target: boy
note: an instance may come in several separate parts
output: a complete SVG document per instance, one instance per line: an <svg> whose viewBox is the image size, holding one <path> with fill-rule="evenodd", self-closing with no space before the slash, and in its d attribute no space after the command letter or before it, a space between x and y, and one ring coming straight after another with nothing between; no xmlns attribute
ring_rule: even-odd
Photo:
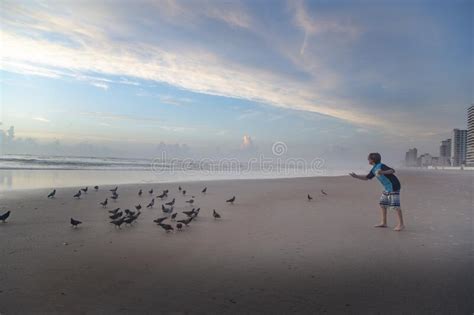
<svg viewBox="0 0 474 315"><path fill-rule="evenodd" d="M398 218L398 225L393 229L396 231L400 231L405 228L400 205L400 183L398 179L394 174L395 170L381 163L381 155L378 153L370 153L368 157L369 164L373 166L370 172L366 176L354 174L353 172L348 175L354 178L362 180L369 180L376 176L384 188L384 190L380 198L381 216L381 223L374 226L377 227L383 228L387 227L387 207L396 210Z"/></svg>

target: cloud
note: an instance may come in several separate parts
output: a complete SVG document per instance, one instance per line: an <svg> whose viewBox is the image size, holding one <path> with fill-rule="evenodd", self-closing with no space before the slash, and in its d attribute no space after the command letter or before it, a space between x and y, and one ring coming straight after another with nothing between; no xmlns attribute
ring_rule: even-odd
<svg viewBox="0 0 474 315"><path fill-rule="evenodd" d="M294 22L304 33L304 38L300 50L300 54L304 55L310 37L326 33L333 33L337 36L344 36L344 37L352 40L358 37L361 32L359 28L347 21L343 21L339 19L319 17L317 19L313 18L306 8L303 0L297 0L293 1L289 1L289 5L294 11Z"/></svg>
<svg viewBox="0 0 474 315"><path fill-rule="evenodd" d="M127 43L114 41L106 32L107 27L91 17L89 23L80 24L76 19L39 11L28 10L17 13L30 21L21 23L12 18L6 20L6 24L15 27L37 32L57 32L80 44L80 47L73 47L41 37L24 36L8 27L2 29L1 34L4 44L1 54L2 63L1 68L8 71L23 72L26 67L35 67L31 74L61 76L68 72L77 73L93 73L141 79L167 83L188 90L200 93L251 100L285 108L315 112L357 123L377 124L378 120L371 119L369 115L354 111L340 108L331 100L322 98L317 92L317 87L299 82L292 82L269 72L239 64L232 64L208 51L193 51L189 53L182 51L168 51L148 42L137 42Z"/></svg>
<svg viewBox="0 0 474 315"><path fill-rule="evenodd" d="M226 23L231 26L243 28L249 28L251 25L251 19L246 13L241 10L237 10L230 8L224 8L212 7L207 13L207 15L214 18L218 20L224 21ZM231 3L226 3L229 4Z"/></svg>
<svg viewBox="0 0 474 315"><path fill-rule="evenodd" d="M97 118L101 120L105 120L126 121L130 121L140 123L148 123L157 124L162 122L158 119L150 117L141 117L126 115L117 114L108 112L83 111L78 113L79 115L88 117L93 118Z"/></svg>
<svg viewBox="0 0 474 315"><path fill-rule="evenodd" d="M244 110L241 114L238 115L236 119L239 120L243 120L247 119L256 118L262 114L263 113L257 110L251 109L246 109L248 110Z"/></svg>
<svg viewBox="0 0 474 315"><path fill-rule="evenodd" d="M242 139L241 147L240 145L241 150L249 150L254 148L254 145L252 140L250 136L248 135L244 135Z"/></svg>
<svg viewBox="0 0 474 315"><path fill-rule="evenodd" d="M241 67L231 65L209 53L200 55L196 54L189 55L176 53L170 53L157 47L141 43L140 47L131 47L125 56L115 53L125 48L115 47L112 41L107 48L101 47L89 47L79 52L72 48L61 46L47 41L17 37L2 31L7 49L2 50L2 69L17 72L16 64L35 63L40 76L42 72L60 74L62 69L83 72L94 72L109 75L123 75L141 79L163 82L185 89L200 93L220 96L240 98L272 105L279 107L314 112L338 118L356 123L364 123L372 125L383 124L383 120L374 120L368 115L356 111L338 108L336 104L329 100L321 100L317 93L307 87L274 76L270 73L262 72L257 69ZM151 60L142 60L139 51L146 51L152 56ZM36 54L25 53L28 51L36 51Z"/></svg>
<svg viewBox="0 0 474 315"><path fill-rule="evenodd" d="M108 90L109 86L105 83L101 82L92 82L91 84L96 87L106 90Z"/></svg>
<svg viewBox="0 0 474 315"><path fill-rule="evenodd" d="M39 116L31 118L36 121L39 121L45 123L50 123L50 120L47 119L43 117Z"/></svg>
<svg viewBox="0 0 474 315"><path fill-rule="evenodd" d="M80 112L79 115L88 117L92 118L96 118L101 121L98 123L102 126L111 126L113 125L103 121L105 120L114 121L121 123L129 122L135 123L141 125L152 125L156 127L165 131L174 132L193 132L198 129L192 126L182 126L165 123L165 122L159 119L151 117L144 117L125 115L118 114L105 112L92 112Z"/></svg>
<svg viewBox="0 0 474 315"><path fill-rule="evenodd" d="M181 24L185 21L194 25L203 23L203 19L210 19L221 22L230 27L241 28L245 29L250 28L253 23L252 18L248 12L237 2L212 0L193 1L164 0L160 0L152 2L161 16L171 22L177 24Z"/></svg>
<svg viewBox="0 0 474 315"><path fill-rule="evenodd" d="M162 103L175 106L181 106L189 103L193 101L192 100L188 98L175 97L167 95L165 95L159 97L161 103Z"/></svg>

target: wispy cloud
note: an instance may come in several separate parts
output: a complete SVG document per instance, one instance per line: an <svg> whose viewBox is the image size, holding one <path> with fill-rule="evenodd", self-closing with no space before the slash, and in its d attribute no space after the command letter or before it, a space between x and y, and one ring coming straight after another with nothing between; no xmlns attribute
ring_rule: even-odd
<svg viewBox="0 0 474 315"><path fill-rule="evenodd" d="M174 97L168 95L164 95L159 97L160 101L165 104L177 106L180 106L191 103L192 101L192 100L188 98Z"/></svg>
<svg viewBox="0 0 474 315"><path fill-rule="evenodd" d="M88 117L93 118L97 118L102 120L123 121L130 121L140 123L147 123L158 124L162 122L158 119L150 117L140 117L128 115L119 114L107 112L82 111L84 112L79 112L79 115Z"/></svg>
<svg viewBox="0 0 474 315"><path fill-rule="evenodd" d="M251 109L247 109L237 116L236 120L243 120L248 119L255 118L261 115L262 113L262 112L257 110Z"/></svg>
<svg viewBox="0 0 474 315"><path fill-rule="evenodd" d="M39 116L31 118L33 119L33 120L45 123L50 123L50 120L46 118Z"/></svg>
<svg viewBox="0 0 474 315"><path fill-rule="evenodd" d="M79 115L87 117L99 119L100 121L99 125L105 127L110 127L117 123L121 124L125 122L130 123L134 123L140 125L151 125L155 128L170 132L193 132L197 130L197 128L193 126L182 126L163 121L159 119L151 117L142 117L127 115L118 114L107 112L80 112Z"/></svg>
<svg viewBox="0 0 474 315"><path fill-rule="evenodd" d="M344 21L340 19L331 18L329 19L321 17L315 20L308 11L303 0L297 0L293 1L289 1L289 5L294 9L294 22L304 33L304 38L300 50L300 54L304 55L308 42L312 36L327 33L333 33L337 36L343 36L352 40L358 37L361 32L360 28L348 21Z"/></svg>
<svg viewBox="0 0 474 315"><path fill-rule="evenodd" d="M101 82L91 82L91 86L92 85L96 87L100 88L104 90L108 90L109 86L105 83Z"/></svg>

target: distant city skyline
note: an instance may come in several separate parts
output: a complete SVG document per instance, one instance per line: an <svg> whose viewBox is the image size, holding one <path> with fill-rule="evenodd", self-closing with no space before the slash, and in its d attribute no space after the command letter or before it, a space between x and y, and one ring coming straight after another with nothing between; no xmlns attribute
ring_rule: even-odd
<svg viewBox="0 0 474 315"><path fill-rule="evenodd" d="M439 156L435 156L429 153L424 153L418 157L418 152L417 148L408 149L405 155L405 166L411 167L442 166L452 166L456 167L465 166L471 167L474 166L474 104L466 110L466 115L467 129L462 129L454 128L452 131L451 137L440 142L439 151Z"/></svg>
<svg viewBox="0 0 474 315"><path fill-rule="evenodd" d="M221 156L227 154L246 157L250 148L256 152L268 152L275 141L286 142L289 154L305 157L326 156L331 161L352 159L359 162L370 152L378 151L390 162L401 162L406 148L415 146L422 152L437 154L440 141L449 137L453 128L465 129L465 108L472 103L473 77L472 25L474 5L472 1L355 2L274 1L271 6L264 2L243 1L217 2L170 1L121 2L119 7L110 2L36 1L1 1L0 13L2 48L0 52L0 128L5 132L11 126L15 126L16 138L26 148L54 150L54 143L70 149L87 147L91 155L154 155L159 145L179 149L191 156Z"/></svg>

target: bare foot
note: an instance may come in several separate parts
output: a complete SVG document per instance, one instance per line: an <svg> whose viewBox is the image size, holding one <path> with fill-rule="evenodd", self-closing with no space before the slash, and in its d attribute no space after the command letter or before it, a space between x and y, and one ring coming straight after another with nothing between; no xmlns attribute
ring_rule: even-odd
<svg viewBox="0 0 474 315"><path fill-rule="evenodd" d="M387 227L387 224L385 224L381 223L381 224L376 225L373 227L383 228Z"/></svg>
<svg viewBox="0 0 474 315"><path fill-rule="evenodd" d="M403 225L399 225L397 226L392 230L396 231L400 231L404 229L406 227Z"/></svg>

